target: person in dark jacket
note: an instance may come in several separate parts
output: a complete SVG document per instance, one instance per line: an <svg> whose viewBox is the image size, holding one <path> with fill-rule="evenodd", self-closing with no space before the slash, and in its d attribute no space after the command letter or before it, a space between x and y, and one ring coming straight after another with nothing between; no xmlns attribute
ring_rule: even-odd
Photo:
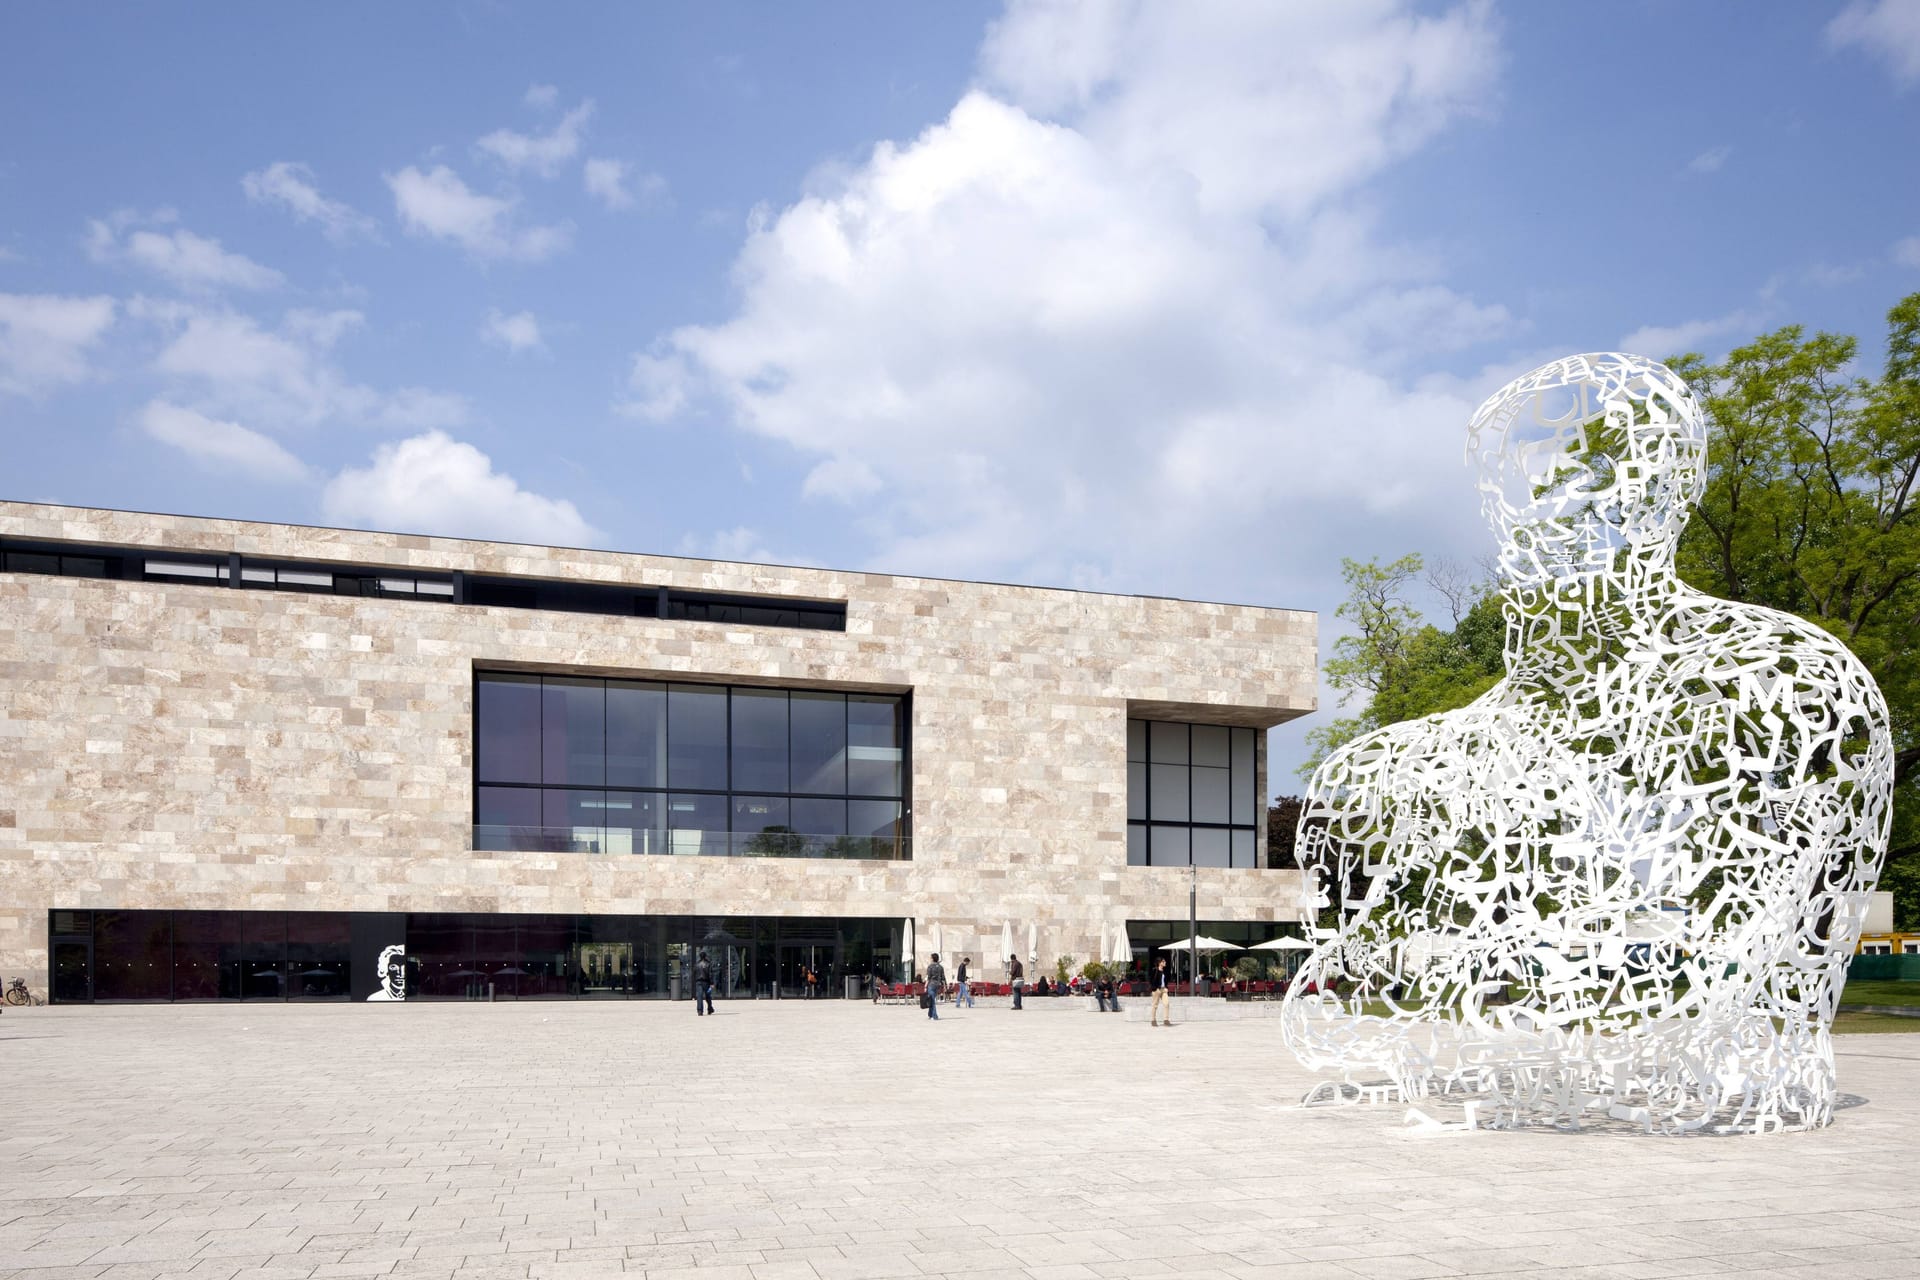
<svg viewBox="0 0 1920 1280"><path fill-rule="evenodd" d="M956 973L956 988L953 1001L957 1010L964 1002L967 1007L974 1007L974 1000L970 990L968 968L969 964L968 957L963 955L958 965Z"/></svg>
<svg viewBox="0 0 1920 1280"><path fill-rule="evenodd" d="M1008 957L1009 971L1013 998L1012 1009L1021 1010L1025 984L1024 979L1024 968L1016 955Z"/></svg>
<svg viewBox="0 0 1920 1280"><path fill-rule="evenodd" d="M938 1020L938 1012L939 994L944 986L946 978L944 967L940 963L938 953L933 953L925 973L925 987L927 995L927 1009L930 1020Z"/></svg>
<svg viewBox="0 0 1920 1280"><path fill-rule="evenodd" d="M712 967L704 952L699 955L694 968L694 990L697 1015L714 1013Z"/></svg>
<svg viewBox="0 0 1920 1280"><path fill-rule="evenodd" d="M1150 977L1151 986L1150 1025L1161 1025L1160 1016L1164 1009L1165 1015L1164 1025L1171 1026L1171 1009L1166 957L1162 956L1158 961Z"/></svg>

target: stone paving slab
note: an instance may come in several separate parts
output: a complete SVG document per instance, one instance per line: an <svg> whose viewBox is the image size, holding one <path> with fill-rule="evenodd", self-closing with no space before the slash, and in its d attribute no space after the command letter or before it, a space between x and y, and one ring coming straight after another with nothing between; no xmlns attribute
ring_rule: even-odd
<svg viewBox="0 0 1920 1280"><path fill-rule="evenodd" d="M379 1280L540 1280L621 1275L712 1280L1163 1280L1482 1276L1654 1280L1682 1277L1888 1277L1920 1274L1920 1190L1911 1169L1920 1123L1920 1034L1842 1037L1839 1068L1848 1103L1828 1131L1758 1138L1661 1139L1625 1132L1438 1133L1404 1128L1398 1107L1302 1111L1292 1105L1313 1082L1287 1055L1269 1018L1197 1021L1162 1030L1123 1018L1016 1014L1005 1007L948 1011L934 1024L913 1008L822 1001L724 1004L715 1018L693 1018L690 1004L417 1004L405 1006L149 1006L8 1010L0 1024L0 1276L41 1280Z"/></svg>

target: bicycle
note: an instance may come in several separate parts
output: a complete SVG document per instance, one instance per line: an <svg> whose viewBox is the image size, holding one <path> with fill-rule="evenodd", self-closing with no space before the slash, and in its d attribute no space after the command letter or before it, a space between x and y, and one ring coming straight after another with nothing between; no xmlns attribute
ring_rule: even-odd
<svg viewBox="0 0 1920 1280"><path fill-rule="evenodd" d="M15 977L4 991L4 1003L10 1006L19 1007L44 1004L43 1000L33 995L22 978Z"/></svg>

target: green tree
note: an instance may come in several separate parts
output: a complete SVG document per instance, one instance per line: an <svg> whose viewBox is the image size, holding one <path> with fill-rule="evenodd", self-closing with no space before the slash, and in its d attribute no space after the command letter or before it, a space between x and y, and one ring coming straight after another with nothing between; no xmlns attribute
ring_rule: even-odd
<svg viewBox="0 0 1920 1280"><path fill-rule="evenodd" d="M1308 777L1329 752L1353 738L1383 725L1465 706L1490 688L1505 672L1502 659L1505 624L1498 595L1488 579L1465 581L1453 570L1428 571L1422 556L1412 553L1384 566L1372 561L1342 560L1349 596L1335 613L1354 628L1338 640L1325 668L1329 684L1344 694L1366 693L1367 702L1356 715L1340 717L1308 734L1310 757L1301 767L1301 777ZM1427 584L1447 599L1454 613L1453 626L1445 630L1428 622L1407 598L1423 576Z"/></svg>
<svg viewBox="0 0 1920 1280"><path fill-rule="evenodd" d="M1899 927L1920 927L1920 298L1917 292L1890 309L1886 358L1878 378L1853 373L1857 340L1789 325L1741 346L1716 365L1693 353L1670 363L1693 384L1710 418L1710 474L1705 496L1681 541L1681 576L1708 593L1790 611L1821 626L1846 643L1870 668L1889 704L1896 750L1894 824L1883 886L1895 892Z"/></svg>

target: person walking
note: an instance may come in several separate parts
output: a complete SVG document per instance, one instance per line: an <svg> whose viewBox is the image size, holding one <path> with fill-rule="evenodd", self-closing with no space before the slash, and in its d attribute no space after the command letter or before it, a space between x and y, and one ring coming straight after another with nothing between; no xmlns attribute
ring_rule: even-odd
<svg viewBox="0 0 1920 1280"><path fill-rule="evenodd" d="M938 994L945 984L946 973L940 962L938 953L934 953L931 957L926 973L927 1008L930 1020L938 1020L937 1006L939 1002Z"/></svg>
<svg viewBox="0 0 1920 1280"><path fill-rule="evenodd" d="M1008 957L1013 1001L1012 1008L1017 1011L1023 1009L1024 981L1024 969L1016 954Z"/></svg>
<svg viewBox="0 0 1920 1280"><path fill-rule="evenodd" d="M694 991L697 1016L714 1013L712 965L703 951L697 959L694 970Z"/></svg>
<svg viewBox="0 0 1920 1280"><path fill-rule="evenodd" d="M959 962L956 973L956 986L954 1001L957 1010L963 1003L968 1007L973 1007L974 1000L970 992L968 970L969 958L963 955Z"/></svg>
<svg viewBox="0 0 1920 1280"><path fill-rule="evenodd" d="M1166 958L1162 956L1158 960L1151 976L1150 1025L1161 1025L1160 1016L1164 1009L1166 1016L1164 1025L1171 1026L1171 1007Z"/></svg>

